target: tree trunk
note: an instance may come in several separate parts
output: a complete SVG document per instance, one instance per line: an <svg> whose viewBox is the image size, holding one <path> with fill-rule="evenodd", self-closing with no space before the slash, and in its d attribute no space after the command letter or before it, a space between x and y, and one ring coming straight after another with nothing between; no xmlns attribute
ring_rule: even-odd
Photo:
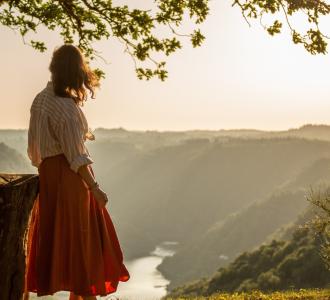
<svg viewBox="0 0 330 300"><path fill-rule="evenodd" d="M30 213L39 190L39 177L35 174L0 174L0 290L1 300L21 300L24 288L25 264L26 260L25 251L25 241Z"/></svg>

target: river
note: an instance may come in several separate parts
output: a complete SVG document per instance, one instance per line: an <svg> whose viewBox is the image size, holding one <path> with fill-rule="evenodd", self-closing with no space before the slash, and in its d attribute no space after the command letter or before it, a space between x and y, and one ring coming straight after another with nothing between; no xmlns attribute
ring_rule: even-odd
<svg viewBox="0 0 330 300"><path fill-rule="evenodd" d="M165 257L174 255L176 242L165 241L159 245L147 256L135 259L131 261L125 261L125 265L130 273L131 277L127 282L119 282L117 292L104 297L97 297L98 300L114 300L118 299L123 300L158 300L166 294L166 285L169 283L156 268L162 261ZM30 292L30 299L40 300L63 300L69 298L69 292L58 292L52 296L42 297L36 297L36 294Z"/></svg>

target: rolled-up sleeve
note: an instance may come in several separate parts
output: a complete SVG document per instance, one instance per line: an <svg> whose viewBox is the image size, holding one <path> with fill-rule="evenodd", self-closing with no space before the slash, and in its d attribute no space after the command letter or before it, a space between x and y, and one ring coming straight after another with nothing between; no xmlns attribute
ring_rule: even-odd
<svg viewBox="0 0 330 300"><path fill-rule="evenodd" d="M83 136L83 131L79 120L77 117L73 116L74 117L65 119L59 124L58 137L62 150L68 161L72 170L77 173L79 168L83 165L90 164L94 162L90 156L87 149L85 147Z"/></svg>

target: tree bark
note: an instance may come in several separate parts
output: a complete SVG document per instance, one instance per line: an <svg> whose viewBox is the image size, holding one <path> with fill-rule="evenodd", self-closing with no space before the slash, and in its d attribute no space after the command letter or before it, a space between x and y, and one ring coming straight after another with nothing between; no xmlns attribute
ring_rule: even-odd
<svg viewBox="0 0 330 300"><path fill-rule="evenodd" d="M26 255L25 246L27 228L32 207L39 191L39 178L37 174L0 174L0 289L1 299L12 300L18 300L22 299L24 288Z"/></svg>

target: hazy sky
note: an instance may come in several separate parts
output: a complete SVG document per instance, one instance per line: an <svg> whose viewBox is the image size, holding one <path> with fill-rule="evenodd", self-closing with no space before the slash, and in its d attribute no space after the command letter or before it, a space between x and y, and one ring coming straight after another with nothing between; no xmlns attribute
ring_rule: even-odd
<svg viewBox="0 0 330 300"><path fill-rule="evenodd" d="M330 124L330 86L329 81L330 55L313 56L306 52L301 45L297 46L292 43L288 34L270 37L257 22L250 28L244 20L238 8L231 8L231 0L211 0L211 9L209 17L202 27L202 31L206 36L206 40L202 47L193 49L187 40L182 50L167 58L169 77L164 83L156 79L149 81L141 81L136 77L131 58L124 53L122 45L115 40L99 43L97 47L111 64L104 64L101 60L98 64L106 73L107 77L102 83L102 88L97 94L97 98L86 103L83 109L92 128L101 127L111 128L118 127L134 130L167 130L241 128L274 129L284 129L301 126L306 123L317 123ZM49 51L42 54L23 44L19 34L0 26L0 40L1 66L0 79L2 91L0 117L0 128L28 128L29 108L36 93L43 89L49 79L48 66L54 47L61 44L61 40L55 35L46 31L38 33L40 38L48 41ZM189 28L185 27L181 31L187 33Z"/></svg>

